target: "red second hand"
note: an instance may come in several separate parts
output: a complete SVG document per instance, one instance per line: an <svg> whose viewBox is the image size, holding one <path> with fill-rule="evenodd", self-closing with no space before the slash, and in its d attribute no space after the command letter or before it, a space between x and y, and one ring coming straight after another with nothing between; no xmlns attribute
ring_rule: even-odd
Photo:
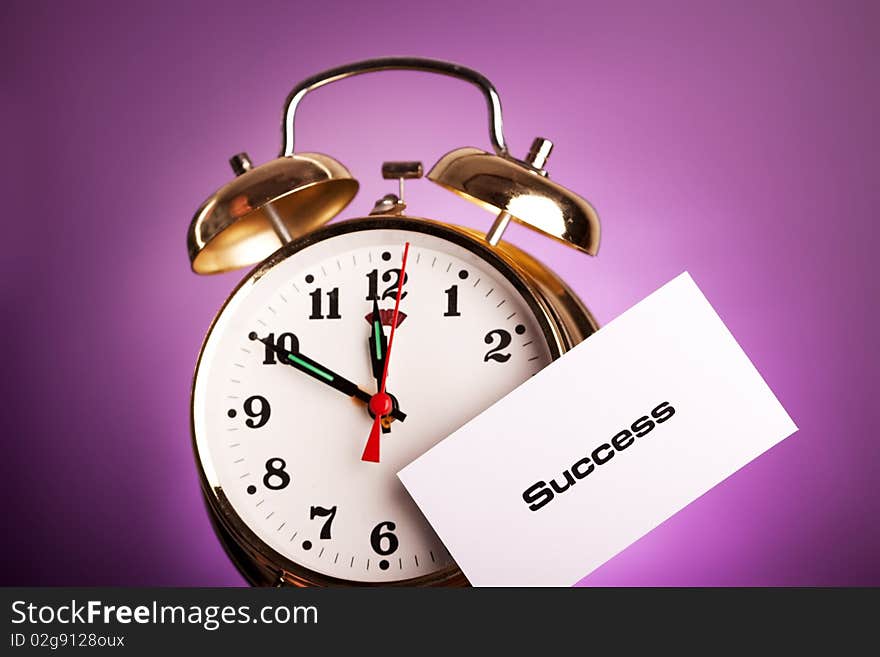
<svg viewBox="0 0 880 657"><path fill-rule="evenodd" d="M399 307L405 276L406 265L410 243L405 242L401 268L390 333L385 359L382 379L379 392L370 401L369 406L375 417L368 440L362 455L362 461L380 462L380 431L381 421L384 416L391 412L393 405L391 398L386 392L386 384L391 353L397 324Z"/></svg>

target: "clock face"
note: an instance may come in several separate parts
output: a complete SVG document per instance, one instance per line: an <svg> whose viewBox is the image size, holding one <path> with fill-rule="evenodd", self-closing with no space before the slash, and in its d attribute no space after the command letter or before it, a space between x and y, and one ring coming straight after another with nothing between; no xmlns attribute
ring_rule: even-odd
<svg viewBox="0 0 880 657"><path fill-rule="evenodd" d="M379 583L423 577L454 567L450 556L395 475L399 470L549 363L555 353L548 344L546 321L508 268L453 231L409 220L406 228L374 228L378 222L342 224L243 284L224 307L205 344L194 384L193 424L198 454L209 487L224 494L239 522L285 559L324 578ZM378 391L387 357L386 391L394 402L391 414L381 425L378 462L362 459L374 421L367 403ZM405 242L410 243L393 343L389 343Z"/></svg>

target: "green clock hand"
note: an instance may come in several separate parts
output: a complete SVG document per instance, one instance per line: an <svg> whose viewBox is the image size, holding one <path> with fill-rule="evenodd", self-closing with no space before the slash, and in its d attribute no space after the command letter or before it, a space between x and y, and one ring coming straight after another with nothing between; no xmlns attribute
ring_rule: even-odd
<svg viewBox="0 0 880 657"><path fill-rule="evenodd" d="M291 352L278 346L271 340L267 338L255 338L274 351L283 363L287 364L321 382L349 396L368 404L373 396L341 375L298 352ZM390 415L400 421L405 420L406 414L395 408Z"/></svg>
<svg viewBox="0 0 880 657"><path fill-rule="evenodd" d="M385 356L387 352L387 338L382 327L382 323L377 299L374 299L372 316L371 329L369 340L369 346L372 370L377 383L377 388L381 386L381 382L384 369Z"/></svg>
<svg viewBox="0 0 880 657"><path fill-rule="evenodd" d="M381 388L384 369L385 358L387 353L387 338L382 327L382 322L378 304L378 299L374 297L373 304L372 320L370 327L370 335L368 343L373 374L376 381L377 391ZM382 433L391 433L390 420L381 424ZM394 399L393 403L396 407L396 402Z"/></svg>

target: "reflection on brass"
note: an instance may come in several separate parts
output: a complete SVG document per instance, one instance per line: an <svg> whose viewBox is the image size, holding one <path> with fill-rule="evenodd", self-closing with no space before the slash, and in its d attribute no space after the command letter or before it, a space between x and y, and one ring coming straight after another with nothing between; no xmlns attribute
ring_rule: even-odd
<svg viewBox="0 0 880 657"><path fill-rule="evenodd" d="M329 156L316 153L303 153L288 157L282 157L253 168L243 168L243 172L207 199L194 216L187 235L187 245L193 271L200 274L217 273L256 264L275 252L284 243L273 225L280 220L292 239L303 236L325 224L347 206L358 190L358 183L344 166ZM232 166L241 165L240 153Z"/></svg>
<svg viewBox="0 0 880 657"><path fill-rule="evenodd" d="M491 154L476 148L467 147L457 149L443 156L428 173L427 178L488 210L494 214L507 213L518 222L566 244L595 256L599 247L600 228L598 215L586 200L542 175L543 171L506 157Z"/></svg>

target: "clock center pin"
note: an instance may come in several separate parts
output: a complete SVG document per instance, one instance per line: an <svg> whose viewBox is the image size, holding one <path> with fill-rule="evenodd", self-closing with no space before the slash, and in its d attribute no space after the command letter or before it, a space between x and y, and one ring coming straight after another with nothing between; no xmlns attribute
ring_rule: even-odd
<svg viewBox="0 0 880 657"><path fill-rule="evenodd" d="M369 403L369 407L373 415L384 416L390 413L393 407L391 396L388 393L380 392L372 396Z"/></svg>

